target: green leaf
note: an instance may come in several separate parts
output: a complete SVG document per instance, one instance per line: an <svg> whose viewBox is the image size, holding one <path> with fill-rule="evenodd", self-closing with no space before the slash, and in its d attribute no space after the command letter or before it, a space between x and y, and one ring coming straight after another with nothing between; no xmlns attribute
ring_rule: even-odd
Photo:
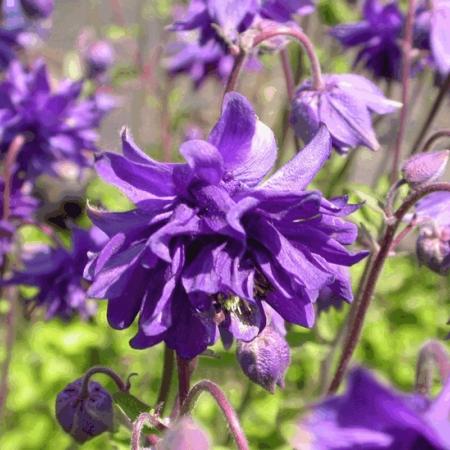
<svg viewBox="0 0 450 450"><path fill-rule="evenodd" d="M115 402L122 410L130 420L134 422L141 412L149 412L151 409L151 407L134 396L125 392L119 391L112 395Z"/></svg>

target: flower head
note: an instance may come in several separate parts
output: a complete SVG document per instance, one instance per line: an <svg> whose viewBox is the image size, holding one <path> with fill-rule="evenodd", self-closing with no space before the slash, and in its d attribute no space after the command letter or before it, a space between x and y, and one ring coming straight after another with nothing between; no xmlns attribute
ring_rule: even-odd
<svg viewBox="0 0 450 450"><path fill-rule="evenodd" d="M450 271L450 193L446 192L436 192L428 195L416 204L415 220L419 227L419 235L416 246L417 254L419 261L438 274L445 275Z"/></svg>
<svg viewBox="0 0 450 450"><path fill-rule="evenodd" d="M292 107L291 122L297 135L305 142L309 142L317 132L321 124L325 124L331 135L334 148L341 153L361 145L376 150L380 147L372 126L371 113L386 114L393 112L401 105L397 102L387 99L379 89L371 82L362 76L352 74L334 75L323 75L324 87L318 91L313 88L312 83L308 80L301 85L294 96Z"/></svg>
<svg viewBox="0 0 450 450"><path fill-rule="evenodd" d="M87 77L96 79L101 78L114 63L115 61L115 53L113 48L109 42L105 40L98 40L89 44L83 53L86 70L86 75Z"/></svg>
<svg viewBox="0 0 450 450"><path fill-rule="evenodd" d="M437 180L441 176L444 171L448 161L450 153L449 149L448 150L439 151L420 153L411 157L403 164L402 171L403 177L411 187L416 188Z"/></svg>
<svg viewBox="0 0 450 450"><path fill-rule="evenodd" d="M44 245L35 245L27 248L23 255L24 270L16 272L8 282L10 284L22 284L39 288L38 293L30 301L37 307L45 309L47 319L58 317L64 320L68 320L78 314L84 319L90 318L96 311L95 304L88 301L83 280L83 270L88 260L89 252L98 251L105 239L104 233L95 228L88 230L74 228L72 246L70 250L63 247L52 247Z"/></svg>
<svg viewBox="0 0 450 450"><path fill-rule="evenodd" d="M10 67L5 80L0 83L0 118L0 134L2 138L0 149L0 155L6 152L12 140L18 135L23 135L26 141L18 156L17 170L25 175L27 179L32 180L42 174L59 175L62 163L70 162L79 167L85 167L90 164L89 152L96 150L95 142L97 138L96 129L105 113L96 97L80 99L82 82L63 82L56 91L52 91L46 67L43 62L38 62L28 71L19 62L15 61Z"/></svg>
<svg viewBox="0 0 450 450"><path fill-rule="evenodd" d="M66 386L58 395L56 401L56 417L59 423L65 431L69 434L79 443L83 443L107 431L112 431L113 427L113 419L114 415L112 398L108 391L104 389L102 385L94 381L89 381L87 396L84 396L82 391L83 383L83 377Z"/></svg>
<svg viewBox="0 0 450 450"><path fill-rule="evenodd" d="M343 24L334 27L331 34L345 47L359 47L354 65L361 63L377 77L392 79L398 79L400 75L401 50L400 41L404 18L395 0L384 5L378 0L366 0L363 7L363 20L359 22Z"/></svg>
<svg viewBox="0 0 450 450"><path fill-rule="evenodd" d="M85 276L93 282L88 293L93 297L108 299L108 318L112 327L120 329L129 327L139 313L139 331L130 343L135 348L145 348L164 341L184 358L191 358L216 341L218 328L224 328L239 340L250 341L265 327L264 301L273 307L285 320L310 327L314 320L313 303L322 287L335 283L337 279L333 264L349 266L363 258L365 253L350 253L345 246L355 241L357 228L341 218L358 208L342 197L327 201L318 191L305 191L306 187L329 157L331 142L327 129L321 128L313 141L291 161L267 180L262 180L273 167L277 151L273 132L257 118L251 106L243 96L233 93L226 95L222 115L207 140L193 140L182 143L180 151L186 162L181 164L158 163L136 147L126 131L122 135L124 156L107 152L98 159L96 167L100 176L123 191L136 206L131 212L113 213L93 210L90 217L111 239L86 268Z"/></svg>
<svg viewBox="0 0 450 450"><path fill-rule="evenodd" d="M340 396L331 397L314 408L309 415L300 422L298 428L298 435L294 438L293 447L300 450L324 450L377 449L402 450L419 449L442 450L449 448L450 424L448 420L449 408L448 397L450 390L449 382L434 402L430 402L425 398L418 395L407 395L398 393L380 383L366 370L358 368L351 373L346 393Z"/></svg>

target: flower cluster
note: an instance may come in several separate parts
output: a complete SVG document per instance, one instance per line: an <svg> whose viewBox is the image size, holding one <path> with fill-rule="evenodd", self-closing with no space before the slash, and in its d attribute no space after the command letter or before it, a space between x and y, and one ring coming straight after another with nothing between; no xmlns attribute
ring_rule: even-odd
<svg viewBox="0 0 450 450"><path fill-rule="evenodd" d="M93 282L89 290L89 296L108 299L108 318L112 327L119 329L128 328L139 313L139 331L130 344L136 348L145 348L163 341L185 358L191 358L216 341L218 329L223 329L239 340L252 341L264 327L266 320L262 304L266 302L287 321L309 327L314 324L314 304L322 288L328 286L348 301L352 300L349 280L335 267L355 264L365 256L365 252L353 254L345 247L356 240L357 227L341 218L359 207L347 203L346 198L324 199L320 192L304 190L331 154L331 138L323 126L308 146L267 180L263 181L275 162L277 151L273 132L258 120L249 102L241 94L231 93L226 96L221 117L206 141L192 140L182 144L180 152L186 160L184 164L161 163L154 161L135 146L125 130L122 136L124 156L108 152L99 157L96 167L100 176L123 191L136 206L133 211L118 213L92 210L92 221L109 236L110 240L86 268L85 276Z"/></svg>

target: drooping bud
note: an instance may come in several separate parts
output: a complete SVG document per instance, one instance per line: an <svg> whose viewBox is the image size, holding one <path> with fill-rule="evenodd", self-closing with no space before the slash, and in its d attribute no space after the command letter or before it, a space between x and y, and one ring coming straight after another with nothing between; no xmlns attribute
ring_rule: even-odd
<svg viewBox="0 0 450 450"><path fill-rule="evenodd" d="M113 430L113 400L109 393L98 383L94 381L89 381L87 395L83 395L82 389L83 385L83 377L66 386L64 390L58 394L56 401L56 417L63 429L75 439L79 443L83 443L105 432Z"/></svg>
<svg viewBox="0 0 450 450"><path fill-rule="evenodd" d="M189 417L183 417L173 424L156 446L156 450L208 450L212 448L208 437L204 431Z"/></svg>
<svg viewBox="0 0 450 450"><path fill-rule="evenodd" d="M114 64L115 58L115 53L110 43L104 40L100 40L90 44L86 49L84 56L86 67L87 76L90 78L95 78L102 75Z"/></svg>
<svg viewBox="0 0 450 450"><path fill-rule="evenodd" d="M54 7L54 0L21 0L21 4L24 11L26 15L33 19L44 19L48 17L52 14Z"/></svg>
<svg viewBox="0 0 450 450"><path fill-rule="evenodd" d="M276 385L284 388L284 379L285 373L290 363L290 349L284 337L270 324L255 338L249 342L238 341L237 354L239 363L243 371L251 380L270 392L274 393Z"/></svg>
<svg viewBox="0 0 450 450"><path fill-rule="evenodd" d="M403 177L411 187L416 188L437 180L441 176L444 171L450 155L450 150L443 150L445 151L428 152L417 154L408 159L404 164L402 168L402 173Z"/></svg>
<svg viewBox="0 0 450 450"><path fill-rule="evenodd" d="M420 262L435 272L441 275L447 275L450 271L450 227L442 226L424 226L421 230L416 245L417 255Z"/></svg>

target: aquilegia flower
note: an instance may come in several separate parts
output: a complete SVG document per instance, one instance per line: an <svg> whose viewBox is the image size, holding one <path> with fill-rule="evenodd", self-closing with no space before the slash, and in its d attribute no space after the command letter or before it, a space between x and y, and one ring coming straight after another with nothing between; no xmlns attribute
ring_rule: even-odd
<svg viewBox="0 0 450 450"><path fill-rule="evenodd" d="M178 32L179 40L169 47L169 58L167 64L167 68L171 74L186 73L190 74L197 87L201 84L210 72L224 81L232 70L233 58L229 50L229 45L236 42L239 34L245 31L259 21L268 20L283 23L290 21L298 14L310 14L314 9L314 0L261 0L192 0L185 17L172 25L171 29Z"/></svg>
<svg viewBox="0 0 450 450"><path fill-rule="evenodd" d="M331 33L344 47L359 47L354 65L361 63L377 77L389 79L398 79L400 75L401 51L400 42L403 26L404 17L395 0L384 5L378 0L366 0L363 7L363 21L338 25L334 27Z"/></svg>
<svg viewBox="0 0 450 450"><path fill-rule="evenodd" d="M98 251L105 242L105 234L94 227L90 230L74 228L72 234L72 249L67 249L61 246L56 248L40 244L31 245L25 249L23 256L24 269L14 273L11 279L6 282L10 284L21 284L35 287L39 289L38 293L28 301L35 307L42 308L46 311L46 319L57 317L67 321L77 314L84 319L88 319L95 314L96 310L95 302L88 301L83 279L83 270L88 260L88 253Z"/></svg>
<svg viewBox="0 0 450 450"><path fill-rule="evenodd" d="M27 179L32 180L42 174L58 175L61 169L60 165L69 162L81 168L91 165L91 157L89 153L96 150L97 129L105 111L100 107L96 97L81 99L82 82L63 81L56 91L52 91L46 67L43 62L38 62L28 71L16 60L10 67L5 80L0 83L0 134L1 138L0 157L6 152L12 140L18 135L23 135L27 140L18 155L17 170L24 173Z"/></svg>
<svg viewBox="0 0 450 450"><path fill-rule="evenodd" d="M450 392L450 382L448 382L438 397L432 402L418 394L407 395L396 392L379 382L366 370L359 368L352 371L346 393L342 395L331 397L315 407L299 424L297 436L293 439L293 447L298 450L343 450L366 449L407 450L421 449L442 450L450 449L450 423L448 419L450 410L448 399Z"/></svg>
<svg viewBox="0 0 450 450"><path fill-rule="evenodd" d="M88 43L82 52L87 78L97 79L101 80L102 78L115 62L115 52L111 44L105 40L99 40Z"/></svg>
<svg viewBox="0 0 450 450"><path fill-rule="evenodd" d="M249 102L238 93L226 95L222 115L207 140L193 140L182 143L180 151L187 163L173 164L156 162L139 150L125 131L122 136L124 156L107 152L98 159L96 167L100 176L123 191L137 207L132 211L117 213L92 210L91 218L111 239L86 268L85 277L92 281L89 296L108 299L108 321L114 329L128 328L139 313L139 331L130 344L136 348L146 348L163 341L185 358L194 357L216 341L218 328L223 327L237 339L250 342L265 326L265 316L262 303L266 302L288 321L309 327L314 323L314 303L322 287L337 284L336 289L343 289L332 264L349 266L364 258L365 252L353 254L344 247L356 241L357 227L341 218L358 208L347 204L346 197L326 201L318 191L305 191L306 187L328 158L331 150L331 138L323 126L313 141L291 161L266 181L261 181L273 167L277 151L273 132L258 120ZM349 287L349 279L342 282Z"/></svg>
<svg viewBox="0 0 450 450"><path fill-rule="evenodd" d="M450 192L435 192L428 195L418 202L415 209L415 220L419 227L419 236L416 245L417 256L420 262L438 274L445 275L449 273L450 269Z"/></svg>
<svg viewBox="0 0 450 450"><path fill-rule="evenodd" d="M387 114L396 110L401 104L385 97L379 88L362 76L351 74L330 75L323 75L324 87L318 91L314 89L310 80L305 81L298 89L292 102L291 122L295 132L305 143L309 142L317 132L321 123L325 124L331 135L334 148L341 153L345 153L350 149L361 145L375 151L380 147L372 126L371 113Z"/></svg>

